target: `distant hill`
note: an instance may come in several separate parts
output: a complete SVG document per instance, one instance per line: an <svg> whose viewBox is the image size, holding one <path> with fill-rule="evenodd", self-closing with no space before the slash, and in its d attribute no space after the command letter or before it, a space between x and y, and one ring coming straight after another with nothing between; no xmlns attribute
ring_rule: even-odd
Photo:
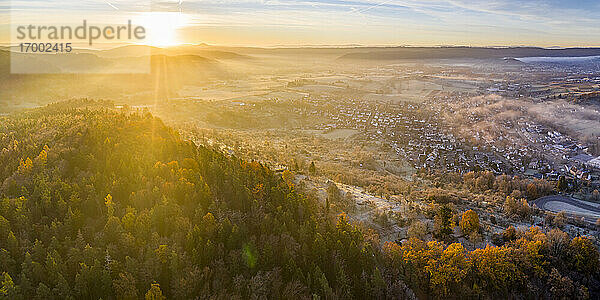
<svg viewBox="0 0 600 300"><path fill-rule="evenodd" d="M208 58L196 55L178 55L172 56L161 54L151 55L152 61L167 59L169 62L184 63L199 63L218 64L218 61Z"/></svg>
<svg viewBox="0 0 600 300"><path fill-rule="evenodd" d="M252 58L249 56L227 51L213 50L206 45L185 45L174 47L164 48L142 45L129 45L106 50L76 50L80 53L93 53L101 57L112 58L133 57L137 57L151 55L166 55L170 56L183 55L195 55L218 60L223 59L248 59Z"/></svg>
<svg viewBox="0 0 600 300"><path fill-rule="evenodd" d="M550 49L530 47L492 48L474 47L396 47L392 48L377 48L358 52L343 54L339 59L376 60L424 59L464 59L468 58L477 59L487 59L513 57L579 57L600 55L600 48L580 48Z"/></svg>
<svg viewBox="0 0 600 300"><path fill-rule="evenodd" d="M198 45L183 45L175 47L163 48L144 45L129 45L106 50L76 49L75 52L79 54L89 54L108 59L142 57L150 55L162 55L171 56L194 55L216 60L249 60L261 56L283 56L306 57L318 56L344 60L390 60L413 59L494 59L532 57L577 57L596 56L600 55L600 48L570 48L558 49L554 48L522 47L491 48L481 47L286 47L276 48L242 47L210 46L205 44ZM106 62L98 62L101 66L106 66Z"/></svg>
<svg viewBox="0 0 600 300"><path fill-rule="evenodd" d="M122 57L135 57L151 55L166 54L166 50L158 47L149 46L145 45L129 45L106 50L97 51L95 52L98 56L111 58Z"/></svg>
<svg viewBox="0 0 600 300"><path fill-rule="evenodd" d="M19 62L26 74L11 74L10 65L11 60L9 52L3 51L0 55L0 98L9 99L15 104L33 101L39 103L46 103L51 100L59 98L82 97L95 97L109 99L121 99L125 97L135 97L140 100L176 96L177 91L184 86L201 84L212 79L222 79L231 76L231 71L219 61L196 55L179 55L171 56L159 54L150 56L130 57L100 57L92 53L77 53L50 55L17 54Z"/></svg>
<svg viewBox="0 0 600 300"><path fill-rule="evenodd" d="M248 55L239 54L235 52L211 49L211 47L205 44L200 45L185 45L168 49L168 53L172 55L183 55L188 54L199 55L208 58L220 60L239 59L251 59L252 57Z"/></svg>

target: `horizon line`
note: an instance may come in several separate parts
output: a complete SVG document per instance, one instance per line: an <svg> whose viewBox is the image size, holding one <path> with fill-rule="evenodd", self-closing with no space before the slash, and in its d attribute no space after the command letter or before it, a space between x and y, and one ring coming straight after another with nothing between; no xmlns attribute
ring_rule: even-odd
<svg viewBox="0 0 600 300"><path fill-rule="evenodd" d="M285 49L288 48L305 48L309 49L314 48L342 49L347 48L482 48L495 49L518 48L535 48L551 50L574 49L591 49L600 48L600 45L574 46L550 46L528 45L466 45L454 44L424 45L402 44L352 44L287 44L265 45L253 45L249 44L241 45L210 44L201 42L199 43L183 43L171 46L159 46L144 44L129 43L103 49L96 49L83 47L73 48L84 50L108 50L131 46L145 46L154 48L165 49L187 46L218 47L243 48ZM17 47L19 44L0 42L0 47ZM106 45L112 43L103 43Z"/></svg>

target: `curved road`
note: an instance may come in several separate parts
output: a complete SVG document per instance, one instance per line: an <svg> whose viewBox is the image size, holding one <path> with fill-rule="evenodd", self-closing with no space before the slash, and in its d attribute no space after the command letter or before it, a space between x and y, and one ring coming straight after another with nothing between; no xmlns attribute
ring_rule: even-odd
<svg viewBox="0 0 600 300"><path fill-rule="evenodd" d="M532 201L539 209L550 210L545 207L547 203L552 201L565 203L590 212L590 214L600 214L600 207L587 204L582 201L577 200L569 197L558 195L552 195L548 196L542 197ZM592 222L596 222L595 221L594 217L588 215L584 215L578 212L564 211L567 213L575 215L582 215L588 219Z"/></svg>

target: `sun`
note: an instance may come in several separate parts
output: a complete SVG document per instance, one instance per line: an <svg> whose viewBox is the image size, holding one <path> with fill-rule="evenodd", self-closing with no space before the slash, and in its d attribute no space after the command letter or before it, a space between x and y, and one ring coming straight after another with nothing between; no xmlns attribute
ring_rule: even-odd
<svg viewBox="0 0 600 300"><path fill-rule="evenodd" d="M133 21L142 26L146 29L146 39L144 40L144 44L153 46L166 47L180 45L182 42L179 37L179 30L189 24L187 15L179 12L148 12L138 15Z"/></svg>

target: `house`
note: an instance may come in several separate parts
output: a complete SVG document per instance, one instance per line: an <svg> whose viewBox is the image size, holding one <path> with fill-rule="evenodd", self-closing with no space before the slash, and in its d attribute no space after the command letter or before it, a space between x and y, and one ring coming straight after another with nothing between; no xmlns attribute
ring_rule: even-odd
<svg viewBox="0 0 600 300"><path fill-rule="evenodd" d="M593 168L600 169L600 157L599 157L592 159L587 162L586 165L591 168Z"/></svg>

